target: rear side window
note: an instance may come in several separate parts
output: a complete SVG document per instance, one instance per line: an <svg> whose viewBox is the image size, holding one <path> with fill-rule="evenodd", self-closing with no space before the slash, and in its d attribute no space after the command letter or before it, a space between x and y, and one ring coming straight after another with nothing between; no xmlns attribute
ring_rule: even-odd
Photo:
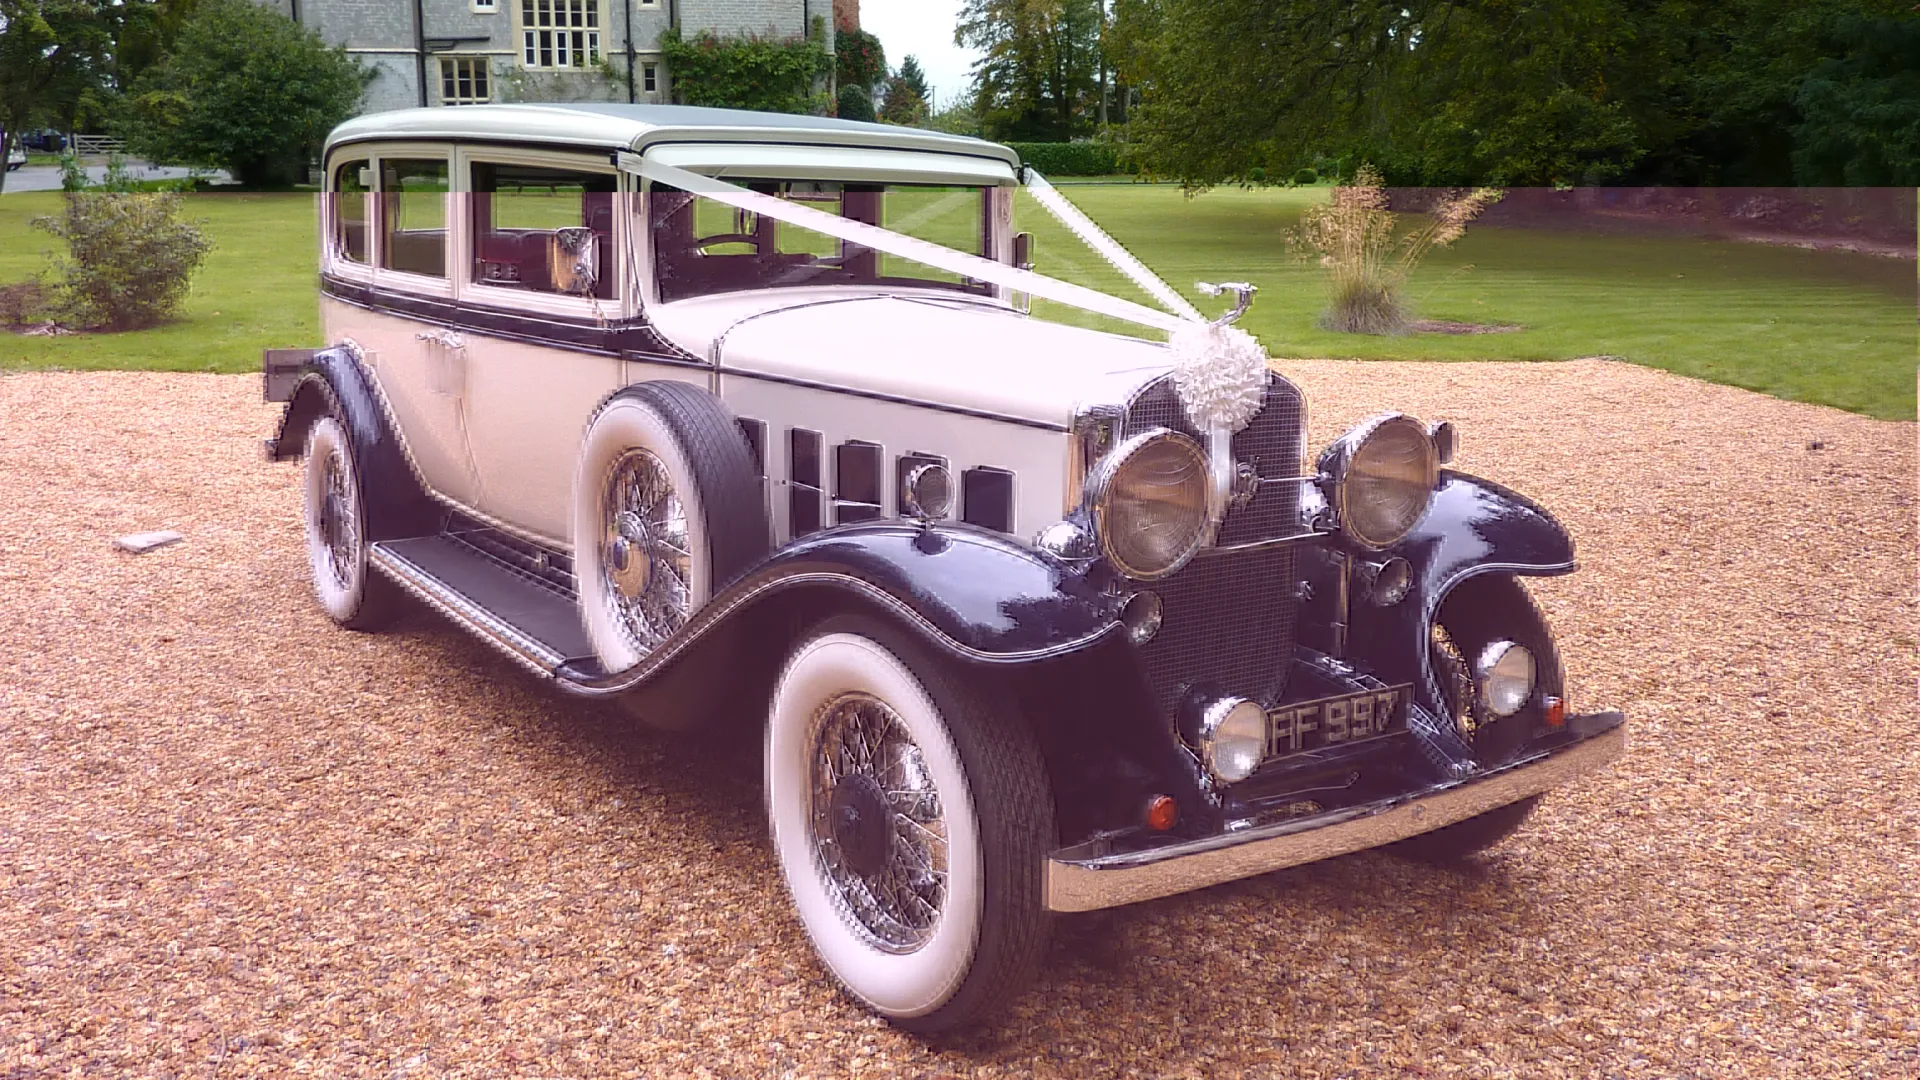
<svg viewBox="0 0 1920 1080"><path fill-rule="evenodd" d="M381 194L385 241L382 252L382 266L386 269L434 277L445 277L447 240L446 211L449 169L446 159L381 159Z"/></svg>
<svg viewBox="0 0 1920 1080"><path fill-rule="evenodd" d="M363 265L371 264L371 242L366 195L370 190L371 172L367 158L346 161L337 167L332 188L334 247L338 258Z"/></svg>
<svg viewBox="0 0 1920 1080"><path fill-rule="evenodd" d="M472 165L473 282L536 292L610 299L614 296L612 216L617 181L614 175L589 171L479 162Z"/></svg>

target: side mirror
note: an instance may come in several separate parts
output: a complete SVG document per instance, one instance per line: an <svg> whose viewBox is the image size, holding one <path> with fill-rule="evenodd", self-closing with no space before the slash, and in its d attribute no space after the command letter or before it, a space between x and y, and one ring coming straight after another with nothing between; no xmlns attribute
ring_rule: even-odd
<svg viewBox="0 0 1920 1080"><path fill-rule="evenodd" d="M1015 268L1030 270L1034 267L1031 260L1032 234L1024 231L1015 234L1012 239L1012 261Z"/></svg>
<svg viewBox="0 0 1920 1080"><path fill-rule="evenodd" d="M587 295L592 293L597 283L598 243L597 237L591 229L582 226L555 229L550 241L548 251L549 274L554 291L576 295Z"/></svg>

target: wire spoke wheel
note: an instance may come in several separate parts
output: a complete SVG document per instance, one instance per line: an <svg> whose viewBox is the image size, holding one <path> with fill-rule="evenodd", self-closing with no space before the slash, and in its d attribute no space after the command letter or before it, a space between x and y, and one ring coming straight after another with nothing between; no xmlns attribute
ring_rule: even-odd
<svg viewBox="0 0 1920 1080"><path fill-rule="evenodd" d="M687 510L664 463L653 452L635 447L615 460L603 489L602 516L606 526L599 544L604 595L625 638L641 655L650 652L685 624L693 609L693 560L690 548Z"/></svg>
<svg viewBox="0 0 1920 1080"><path fill-rule="evenodd" d="M327 566L336 584L343 589L351 586L359 557L360 531L344 446L335 445L316 466L322 471L318 527L325 550Z"/></svg>
<svg viewBox="0 0 1920 1080"><path fill-rule="evenodd" d="M924 758L898 714L877 698L861 693L845 693L827 702L817 713L810 771L810 832L818 867L843 918L875 947L890 953L910 953L927 944L939 927L949 877L947 827L940 799Z"/></svg>

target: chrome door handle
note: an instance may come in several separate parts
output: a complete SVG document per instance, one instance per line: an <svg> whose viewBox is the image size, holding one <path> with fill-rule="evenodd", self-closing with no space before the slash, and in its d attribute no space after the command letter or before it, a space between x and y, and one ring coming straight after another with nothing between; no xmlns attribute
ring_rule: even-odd
<svg viewBox="0 0 1920 1080"><path fill-rule="evenodd" d="M416 340L426 341L437 344L451 350L465 349L466 343L462 335L447 329L436 329L438 330L420 332L415 335Z"/></svg>

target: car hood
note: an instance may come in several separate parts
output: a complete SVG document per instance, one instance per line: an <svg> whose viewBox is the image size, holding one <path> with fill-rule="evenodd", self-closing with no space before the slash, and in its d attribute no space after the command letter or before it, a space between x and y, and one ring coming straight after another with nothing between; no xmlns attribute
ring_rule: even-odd
<svg viewBox="0 0 1920 1080"><path fill-rule="evenodd" d="M880 295L832 290L725 293L658 306L651 313L654 326L673 343L702 358L717 357L722 368L933 403L1065 428L1081 402L1123 399L1130 390L1171 369L1165 344L1045 322L994 304L947 299L933 293Z"/></svg>

